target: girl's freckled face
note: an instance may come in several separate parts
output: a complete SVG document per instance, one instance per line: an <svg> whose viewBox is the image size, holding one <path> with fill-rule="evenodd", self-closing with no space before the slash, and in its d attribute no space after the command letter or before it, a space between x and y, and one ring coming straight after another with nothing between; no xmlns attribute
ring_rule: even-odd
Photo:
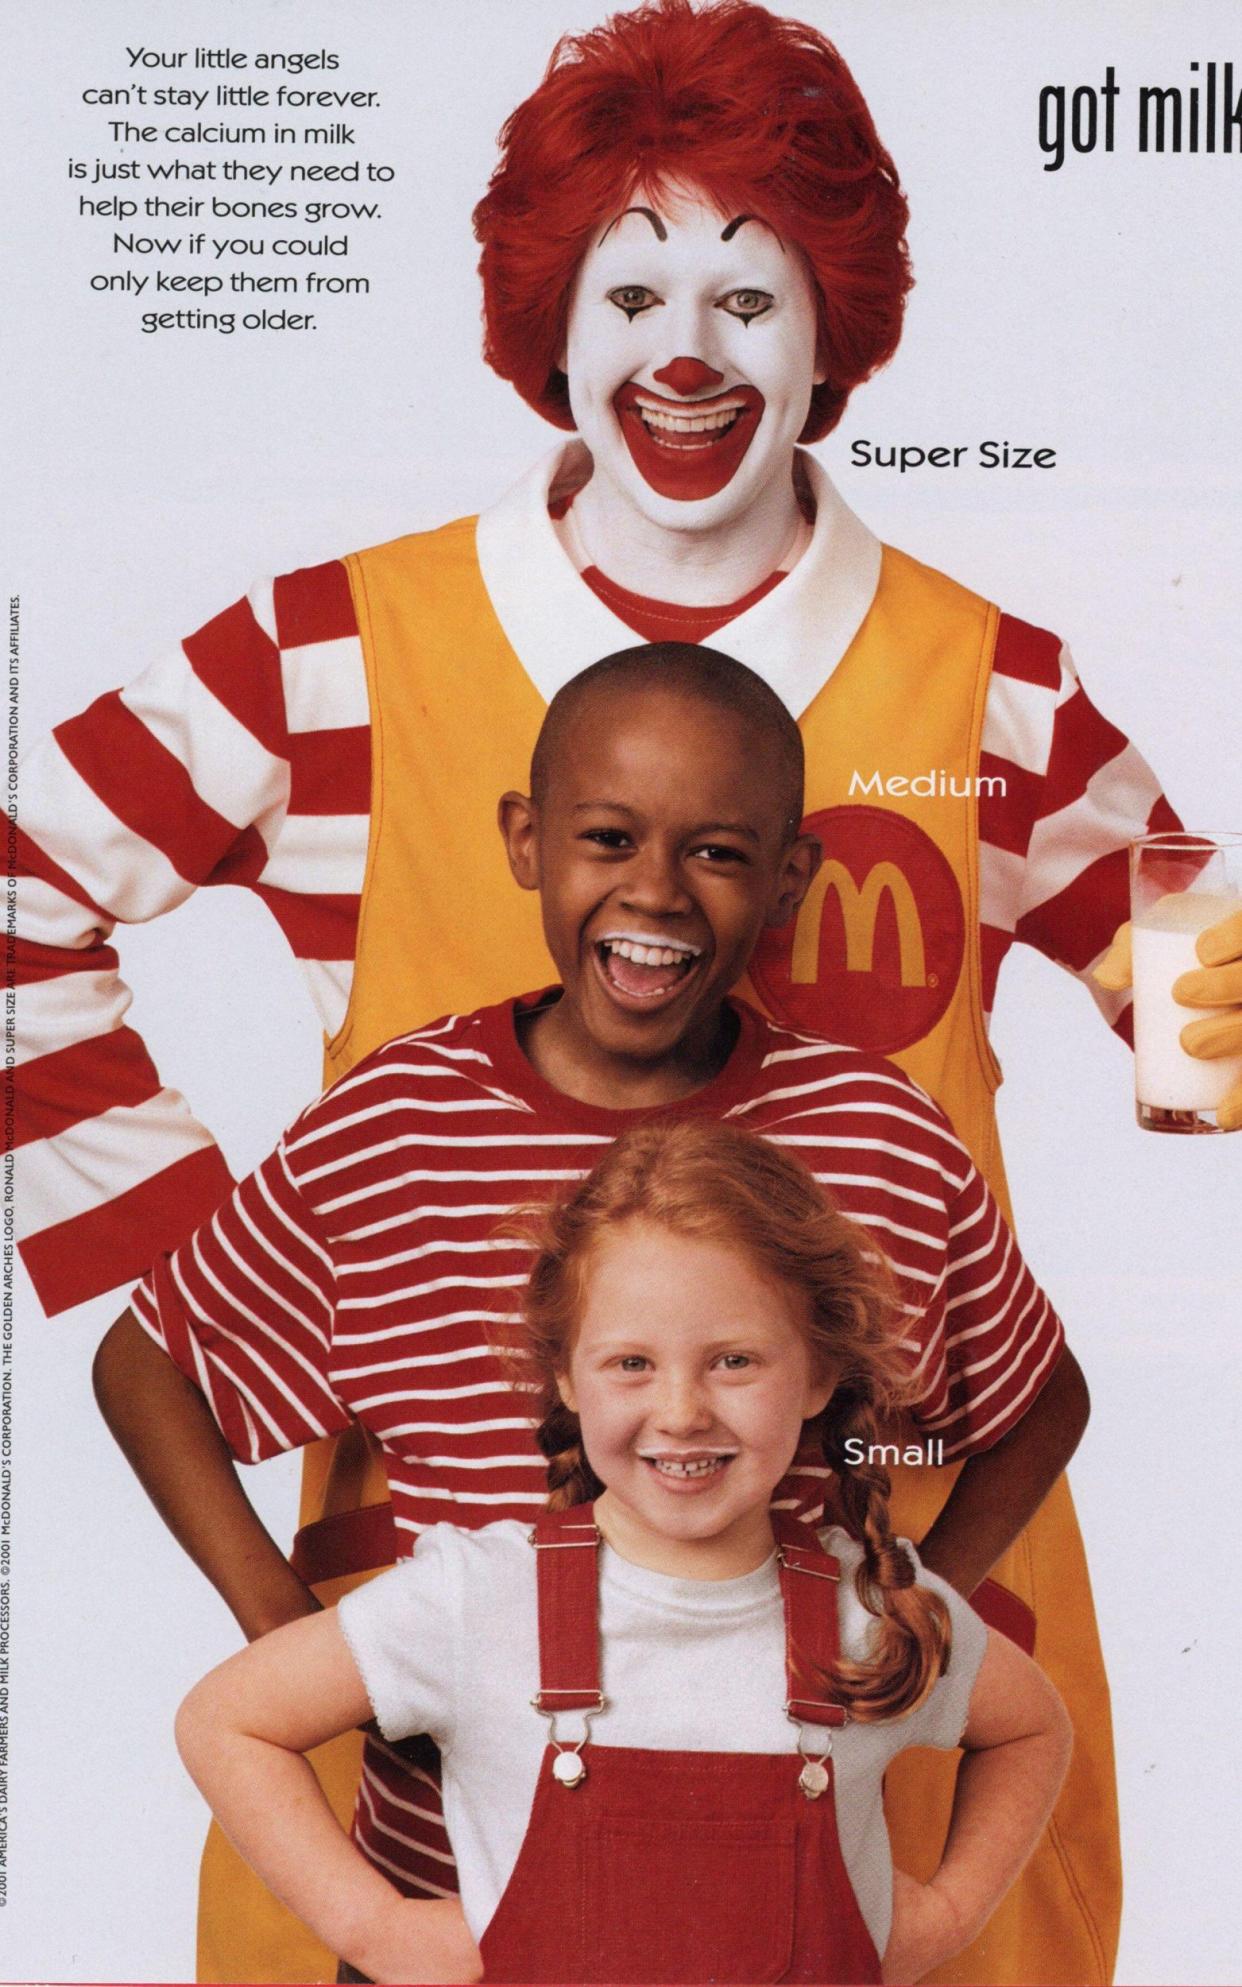
<svg viewBox="0 0 1242 1987"><path fill-rule="evenodd" d="M766 1275L744 1252L712 1239L681 1235L636 1217L607 1232L592 1253L583 1311L561 1392L580 1419L585 1453L606 1490L598 1505L606 1535L625 1556L657 1570L694 1577L729 1577L755 1569L772 1551L769 1501L796 1453L804 1422L827 1405L832 1381L813 1373L803 1293Z"/></svg>

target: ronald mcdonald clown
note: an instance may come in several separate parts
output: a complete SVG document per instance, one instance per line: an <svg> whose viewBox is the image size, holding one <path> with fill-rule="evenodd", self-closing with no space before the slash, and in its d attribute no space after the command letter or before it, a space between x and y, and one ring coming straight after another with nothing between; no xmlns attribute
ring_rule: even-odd
<svg viewBox="0 0 1242 1987"><path fill-rule="evenodd" d="M937 1098L1003 1201L987 1018L1000 962L1015 936L1113 987L1100 1004L1124 1032L1125 842L1177 821L1133 747L1090 706L1059 643L873 538L802 448L833 430L853 388L893 354L908 285L903 194L852 78L822 36L742 0L662 0L558 47L542 85L505 125L500 162L477 212L489 363L556 427L577 432L488 513L276 581L189 638L184 655L67 723L33 760L22 846L31 916L21 956L26 1002L27 1221L22 1252L51 1310L136 1274L207 1215L228 1186L220 1155L131 1034L108 940L114 923L171 909L199 882L238 881L265 898L303 964L325 1023L331 1077L391 1035L548 979L535 903L513 890L488 821L500 792L521 786L545 700L591 659L645 638L713 639L766 678L801 720L808 752L808 821L829 858L793 929L766 938L744 991L779 1020L892 1056ZM953 1980L1090 1983L1111 1978L1120 1896L1107 1696L1076 1522L1063 1481L995 1570L1035 1615L1035 1652L1068 1701L1078 1731L1074 1766L1044 1842L984 1938L951 1968ZM201 1975L218 1980L331 1978L331 1967L214 1837L206 1860ZM382 1483L359 1445L309 1458L298 1568L329 1598L383 1555ZM1186 1046L1217 1055L1242 1047L1241 935L1219 927L1185 996L1215 1012L1189 1029ZM934 1857L952 1783L916 1759L892 1777L896 1859L917 1872ZM897 1501L900 1528L924 1535L951 1485L953 1471L906 1472ZM337 834L345 887L326 890L298 853ZM324 1769L349 1804L357 1751Z"/></svg>

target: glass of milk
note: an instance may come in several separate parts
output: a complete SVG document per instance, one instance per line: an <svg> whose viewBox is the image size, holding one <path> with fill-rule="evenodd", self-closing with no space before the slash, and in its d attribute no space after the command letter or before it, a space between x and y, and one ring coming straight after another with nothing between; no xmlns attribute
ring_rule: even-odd
<svg viewBox="0 0 1242 1987"><path fill-rule="evenodd" d="M1181 1133L1218 1131L1216 1110L1227 1090L1242 1076L1242 1056L1203 1060L1189 1055L1180 1047L1180 1033L1191 1021L1211 1015L1213 1009L1187 1007L1174 1000L1171 987L1180 974L1201 968L1195 942L1202 931L1242 908L1242 834L1165 834L1144 837L1131 845L1131 908L1137 1120L1144 1129Z"/></svg>

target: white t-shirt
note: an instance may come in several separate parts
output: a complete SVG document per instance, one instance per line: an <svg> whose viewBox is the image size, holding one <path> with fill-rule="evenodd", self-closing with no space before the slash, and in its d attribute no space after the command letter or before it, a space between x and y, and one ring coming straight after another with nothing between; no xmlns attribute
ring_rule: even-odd
<svg viewBox="0 0 1242 1987"><path fill-rule="evenodd" d="M338 1615L383 1733L391 1740L428 1732L442 1749L445 1819L457 1859L462 1903L472 1934L480 1939L503 1894L522 1845L548 1737L548 1722L530 1706L539 1682L535 1553L525 1524L509 1519L475 1531L439 1524L419 1538L414 1556L341 1601ZM591 1745L667 1750L795 1753L799 1733L785 1716L784 1618L775 1555L753 1573L721 1582L674 1578L634 1566L604 1546L600 1555L599 1593L604 1711L592 1719ZM904 1719L873 1725L853 1723L832 1733L838 1826L845 1865L878 1952L887 1944L891 1919L891 1861L881 1802L882 1778L892 1757L914 1744L952 1750L961 1736L987 1632L969 1605L931 1573L919 1580L946 1599L953 1622L951 1667L919 1709ZM865 1653L870 1621L849 1579L861 1556L859 1547L835 1527L821 1536L843 1567L839 1595L842 1654L857 1660ZM582 1733L581 1714L560 1715L556 1735L573 1740ZM823 1751L824 1732L807 1726L808 1750Z"/></svg>

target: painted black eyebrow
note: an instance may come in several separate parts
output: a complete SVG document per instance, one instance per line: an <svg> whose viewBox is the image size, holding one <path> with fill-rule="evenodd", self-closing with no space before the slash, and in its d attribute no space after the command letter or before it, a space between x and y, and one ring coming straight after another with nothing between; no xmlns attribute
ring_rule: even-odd
<svg viewBox="0 0 1242 1987"><path fill-rule="evenodd" d="M730 220L722 231L720 238L722 242L730 242L738 231L751 220L768 227L784 254L785 250L784 243L774 229L759 216L743 213Z"/></svg>
<svg viewBox="0 0 1242 1987"><path fill-rule="evenodd" d="M647 206L632 206L620 213L609 225L600 239L600 245L623 218L630 214L640 214L648 220L658 240L663 243L668 239L666 226L658 214Z"/></svg>

